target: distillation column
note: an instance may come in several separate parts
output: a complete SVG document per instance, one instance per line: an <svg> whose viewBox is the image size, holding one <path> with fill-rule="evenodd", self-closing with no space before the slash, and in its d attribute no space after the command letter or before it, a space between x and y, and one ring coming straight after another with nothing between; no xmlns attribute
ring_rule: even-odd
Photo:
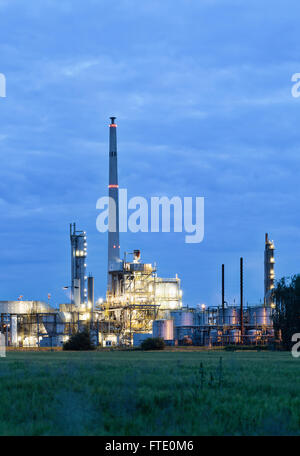
<svg viewBox="0 0 300 456"><path fill-rule="evenodd" d="M71 256L71 302L77 306L79 306L87 301L86 276L86 263L87 249L86 232L82 231L77 231L75 223L70 225Z"/></svg>
<svg viewBox="0 0 300 456"><path fill-rule="evenodd" d="M275 262L274 255L275 246L273 241L269 240L268 233L266 233L265 238L265 242L264 265L264 299L265 305L269 306L272 302L271 292L274 287L275 275L274 270L274 266Z"/></svg>

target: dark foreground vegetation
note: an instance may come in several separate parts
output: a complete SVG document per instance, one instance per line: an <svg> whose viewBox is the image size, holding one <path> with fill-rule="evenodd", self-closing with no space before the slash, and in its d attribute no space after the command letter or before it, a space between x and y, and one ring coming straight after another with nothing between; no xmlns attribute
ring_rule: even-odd
<svg viewBox="0 0 300 456"><path fill-rule="evenodd" d="M295 275L290 278L283 278L278 282L274 291L275 310L274 321L274 327L277 337L281 339L283 348L290 350L294 343L291 338L295 334L300 333L300 275Z"/></svg>
<svg viewBox="0 0 300 456"><path fill-rule="evenodd" d="M164 339L159 337L154 337L156 338L148 338L143 341L141 345L141 349L144 350L162 350L165 348L165 344Z"/></svg>
<svg viewBox="0 0 300 456"><path fill-rule="evenodd" d="M94 344L92 343L89 332L85 329L84 331L73 334L68 341L63 344L63 350L80 351L94 350L96 348Z"/></svg>

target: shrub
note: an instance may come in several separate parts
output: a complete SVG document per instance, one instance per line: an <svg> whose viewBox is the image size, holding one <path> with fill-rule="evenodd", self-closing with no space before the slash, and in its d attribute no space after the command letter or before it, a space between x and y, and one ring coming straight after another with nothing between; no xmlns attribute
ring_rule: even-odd
<svg viewBox="0 0 300 456"><path fill-rule="evenodd" d="M63 350L74 350L79 351L88 350L92 350L96 349L90 338L90 334L87 330L83 330L85 331L75 333L75 334L71 336L69 340L63 344Z"/></svg>
<svg viewBox="0 0 300 456"><path fill-rule="evenodd" d="M157 338L148 338L144 340L141 344L141 349L144 350L163 350L165 347L165 343L163 339L164 338L155 337Z"/></svg>
<svg viewBox="0 0 300 456"><path fill-rule="evenodd" d="M292 340L292 335L300 332L300 274L297 274L288 279L284 278L277 282L276 288L273 291L273 297L275 301L275 308L273 318L276 339L281 339L283 348L287 350L291 349L294 343Z"/></svg>

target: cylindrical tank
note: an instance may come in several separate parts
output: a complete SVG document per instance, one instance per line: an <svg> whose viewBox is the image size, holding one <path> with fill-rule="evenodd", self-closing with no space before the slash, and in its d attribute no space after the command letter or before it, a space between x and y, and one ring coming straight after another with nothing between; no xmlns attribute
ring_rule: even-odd
<svg viewBox="0 0 300 456"><path fill-rule="evenodd" d="M17 346L18 342L18 333L17 329L18 323L17 315L12 315L11 318L11 345L16 346Z"/></svg>
<svg viewBox="0 0 300 456"><path fill-rule="evenodd" d="M194 324L194 316L193 312L185 311L173 311L175 312L171 312L171 316L174 320L174 323L175 327L184 326L193 326Z"/></svg>
<svg viewBox="0 0 300 456"><path fill-rule="evenodd" d="M231 325L235 325L239 324L239 315L238 311L236 307L226 307L224 311L224 325L230 326Z"/></svg>
<svg viewBox="0 0 300 456"><path fill-rule="evenodd" d="M272 324L272 308L270 307L266 307L260 306L258 307L253 307L248 309L249 315L249 324L253 326L271 326Z"/></svg>
<svg viewBox="0 0 300 456"><path fill-rule="evenodd" d="M174 338L174 323L173 319L165 320L167 319L162 319L160 320L154 320L153 323L153 337L159 337L164 339L165 340L173 340Z"/></svg>
<svg viewBox="0 0 300 456"><path fill-rule="evenodd" d="M247 331L247 338L249 343L254 343L258 342L261 338L261 331L254 329Z"/></svg>
<svg viewBox="0 0 300 456"><path fill-rule="evenodd" d="M200 310L202 311L198 311L194 316L194 321L196 326L199 326L208 325L209 320L208 317L208 312L205 310Z"/></svg>
<svg viewBox="0 0 300 456"><path fill-rule="evenodd" d="M239 343L241 340L241 334L240 330L236 329L235 330L231 330L229 333L229 342L233 344Z"/></svg>

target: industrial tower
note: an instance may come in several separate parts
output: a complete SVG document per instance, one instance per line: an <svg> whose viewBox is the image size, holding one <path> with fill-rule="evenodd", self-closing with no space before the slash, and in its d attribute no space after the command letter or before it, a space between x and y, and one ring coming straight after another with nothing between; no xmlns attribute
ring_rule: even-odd
<svg viewBox="0 0 300 456"><path fill-rule="evenodd" d="M71 257L71 303L78 307L82 304L86 302L87 298L86 279L86 262L87 250L86 231L77 231L75 223L72 224L70 224Z"/></svg>
<svg viewBox="0 0 300 456"><path fill-rule="evenodd" d="M109 212L108 227L109 225L108 234L108 290L112 290L113 286L114 275L113 272L121 269L119 234L119 212L118 189L118 179L117 156L117 136L116 134L117 126L115 122L116 117L111 117L111 122L109 126L109 186L108 184L109 192Z"/></svg>
<svg viewBox="0 0 300 456"><path fill-rule="evenodd" d="M272 291L274 287L275 276L274 267L275 262L274 253L275 247L274 242L270 240L267 232L265 235L265 242L264 265L264 299L265 305L270 306L272 303Z"/></svg>

